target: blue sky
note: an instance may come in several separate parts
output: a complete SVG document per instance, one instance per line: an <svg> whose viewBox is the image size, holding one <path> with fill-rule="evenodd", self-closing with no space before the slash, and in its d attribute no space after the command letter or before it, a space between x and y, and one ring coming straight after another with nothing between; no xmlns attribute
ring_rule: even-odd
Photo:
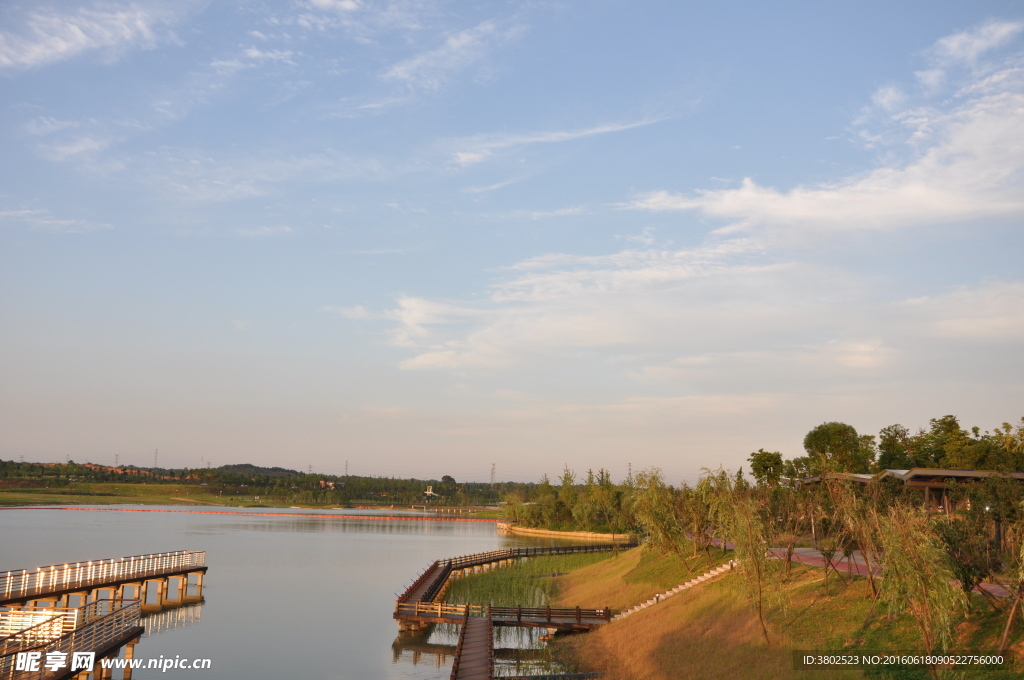
<svg viewBox="0 0 1024 680"><path fill-rule="evenodd" d="M702 466L738 467L758 447L798 456L803 435L819 422L842 419L868 435L896 421L915 429L948 412L986 429L1024 416L1024 242L1024 9L1019 2L793 3L458 2L337 0L112 2L4 2L0 16L0 457L149 464L157 447L166 466L248 462L352 473L487 479L493 461L501 479L533 480L561 469L662 467L672 481L695 478Z"/></svg>

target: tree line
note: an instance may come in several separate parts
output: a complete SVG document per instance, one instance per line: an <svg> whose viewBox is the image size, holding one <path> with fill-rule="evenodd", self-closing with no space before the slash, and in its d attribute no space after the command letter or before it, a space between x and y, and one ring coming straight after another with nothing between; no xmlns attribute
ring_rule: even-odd
<svg viewBox="0 0 1024 680"><path fill-rule="evenodd" d="M249 498L259 497L260 503L342 505L361 503L413 505L430 504L473 506L497 504L503 494L529 491L535 483L503 482L492 484L476 482L458 482L448 474L438 479L426 479L305 473L280 467L262 467L249 464L226 465L215 468L169 468L125 466L113 467L73 462L48 464L0 460L0 489L30 488L69 489L82 483L100 484L125 483L201 487L205 493L224 497ZM423 493L430 486L435 496L427 497Z"/></svg>
<svg viewBox="0 0 1024 680"><path fill-rule="evenodd" d="M1024 593L1024 483L1006 473L964 483L948 480L925 492L891 477L866 483L823 474L815 483L796 483L811 474L838 472L873 472L883 468L946 467L989 469L1004 473L1024 468L1024 421L1015 427L1005 424L992 432L964 431L953 416L945 416L913 435L899 425L882 429L879 446L844 423L825 423L811 430L804 439L805 455L787 461L778 452L754 451L749 458L752 480L740 471L704 470L695 484L669 485L659 469L644 470L620 484L612 483L605 470L579 480L567 467L557 485L543 479L528 498L510 498L508 518L528 525L567 529L630 531L646 539L647 548L679 557L693 572L711 566L724 540L733 552L766 642L772 643L764 612L782 599L783 586L792 578L792 557L798 547L815 547L824 562L824 594L854 577L836 566L857 554L873 598L895 615L905 612L915 624L925 653L943 650L952 642L955 626L973 615L978 598L1005 617L1000 654L1005 648ZM998 598L983 590L973 598L974 587L987 580L1000 582L1010 597Z"/></svg>

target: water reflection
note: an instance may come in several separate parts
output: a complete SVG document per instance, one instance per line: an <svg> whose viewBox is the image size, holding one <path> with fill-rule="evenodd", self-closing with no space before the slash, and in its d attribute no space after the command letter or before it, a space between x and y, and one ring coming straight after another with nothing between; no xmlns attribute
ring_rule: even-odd
<svg viewBox="0 0 1024 680"><path fill-rule="evenodd" d="M558 672L562 670L552 661L548 648L539 639L544 630L534 628L498 627L495 631L495 677L531 675ZM457 626L446 624L437 624L426 630L414 633L400 633L392 644L392 658L394 663L407 663L417 666L421 665L439 668L450 667L455 653L459 630Z"/></svg>
<svg viewBox="0 0 1024 680"><path fill-rule="evenodd" d="M152 637L171 630L194 625L200 623L203 609L203 601L200 602L169 608L142 616L140 625L146 628L144 637Z"/></svg>
<svg viewBox="0 0 1024 680"><path fill-rule="evenodd" d="M444 680L450 673L451 656L446 652L414 661L412 648L395 654L395 623L392 617L395 593L424 567L438 558L518 546L551 544L557 541L498 536L492 523L329 518L145 512L78 512L28 509L0 511L0 571L85 559L148 553L180 548L206 550L209 569L204 582L204 601L166 609L144 623L147 628L172 634L149 634L137 650L141 658L186 656L213 659L212 671L136 670L136 680L213 679L276 680L290 676L341 680ZM454 632L434 629L427 643L455 647ZM499 632L499 641L512 630Z"/></svg>

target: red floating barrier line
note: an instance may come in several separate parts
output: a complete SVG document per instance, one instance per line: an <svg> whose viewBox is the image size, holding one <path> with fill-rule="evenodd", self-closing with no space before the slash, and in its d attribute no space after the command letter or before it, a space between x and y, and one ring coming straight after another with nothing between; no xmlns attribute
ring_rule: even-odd
<svg viewBox="0 0 1024 680"><path fill-rule="evenodd" d="M83 511L158 512L169 513L208 514L252 516L293 517L344 519L355 519L411 521L448 521L477 522L496 522L501 521L496 519L470 518L418 517L392 516L354 515L291 513L243 512L202 510L180 510L145 508L92 508L63 506L61 507L25 507L8 509L31 509L54 510Z"/></svg>

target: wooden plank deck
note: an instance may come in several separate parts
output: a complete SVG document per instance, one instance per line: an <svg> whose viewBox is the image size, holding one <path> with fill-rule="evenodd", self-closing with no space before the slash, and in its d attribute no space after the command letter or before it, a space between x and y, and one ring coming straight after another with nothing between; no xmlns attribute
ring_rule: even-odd
<svg viewBox="0 0 1024 680"><path fill-rule="evenodd" d="M493 627L489 618L479 617L469 617L465 622L451 680L493 680Z"/></svg>

